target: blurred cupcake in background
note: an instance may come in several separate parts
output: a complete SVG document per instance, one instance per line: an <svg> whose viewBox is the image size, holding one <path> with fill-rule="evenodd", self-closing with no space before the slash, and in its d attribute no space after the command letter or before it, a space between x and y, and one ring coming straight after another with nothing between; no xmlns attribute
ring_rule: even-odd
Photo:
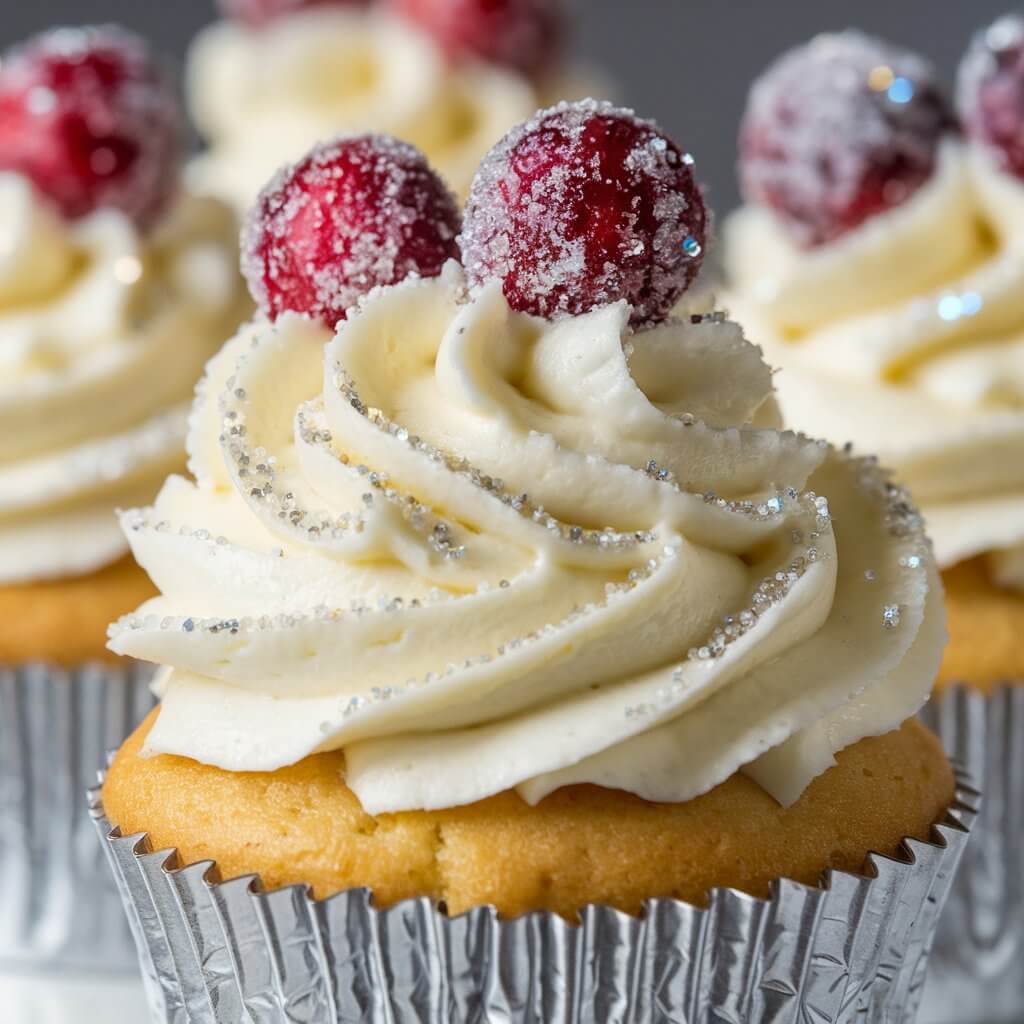
<svg viewBox="0 0 1024 1024"><path fill-rule="evenodd" d="M725 222L724 258L731 287L727 304L781 369L775 382L788 423L879 455L921 503L947 587L951 636L941 680L967 679L980 687L1024 675L1024 410L1024 187L1007 155L993 142L977 142L990 91L976 67L984 58L975 50L965 63L961 94L970 138L967 142L929 64L914 54L851 31L821 37L783 57L755 84L741 133L740 171L747 205Z"/></svg>
<svg viewBox="0 0 1024 1024"><path fill-rule="evenodd" d="M956 801L954 775L938 741L914 719L940 664L945 619L937 570L916 509L876 464L783 429L767 365L739 327L719 314L670 316L701 268L708 217L691 158L650 121L592 100L547 109L506 136L481 164L462 222L452 195L414 147L376 134L325 143L271 180L245 225L243 266L261 311L210 362L187 439L196 480L170 477L154 504L121 517L134 552L161 594L111 627L112 650L158 663L161 706L119 751L93 807L137 935L156 1020L235 1021L257 1006L267 1022L368 1020L592 1021L604 1006L618 1020L912 1019L932 938L972 814Z"/></svg>
<svg viewBox="0 0 1024 1024"><path fill-rule="evenodd" d="M125 663L117 664L104 647L105 621L152 593L148 581L129 558L114 510L152 495L167 472L185 466L184 441L190 396L206 361L249 308L238 273L234 215L221 201L191 196L180 188L183 123L175 92L143 41L117 28L56 29L6 54L0 69L0 816L0 963L57 956L106 962L101 921L88 922L92 908L67 905L68 874L95 868L93 850L76 836L85 825L76 796L95 766L88 762L131 728L150 700ZM59 835L47 836L45 826L56 821ZM50 858L50 839L61 848Z"/></svg>
<svg viewBox="0 0 1024 1024"><path fill-rule="evenodd" d="M726 304L782 370L775 379L780 402L791 425L880 454L921 505L944 576L951 637L939 678L940 687L963 681L979 693L953 690L928 711L952 754L970 766L985 795L982 823L935 958L938 966L924 1020L1018 1020L1024 1012L1024 978L1017 967L1024 939L1024 868L1019 855L1024 803L1017 794L1024 765L1024 687L984 696L1000 683L1024 680L1024 148L1024 18L1013 16L999 20L976 38L960 68L956 109L944 95L928 62L911 53L853 31L822 36L780 58L753 87L740 138L740 173L747 204L725 223L725 260L731 288Z"/></svg>
<svg viewBox="0 0 1024 1024"><path fill-rule="evenodd" d="M456 193L465 196L482 155L512 126L550 102L605 91L600 79L567 63L569 20L566 0L218 0L223 19L204 30L194 42L188 64L188 93L192 116L209 147L190 167L190 180L198 188L226 198L244 212L282 161L297 159L316 142L343 133L383 131L421 147Z"/></svg>

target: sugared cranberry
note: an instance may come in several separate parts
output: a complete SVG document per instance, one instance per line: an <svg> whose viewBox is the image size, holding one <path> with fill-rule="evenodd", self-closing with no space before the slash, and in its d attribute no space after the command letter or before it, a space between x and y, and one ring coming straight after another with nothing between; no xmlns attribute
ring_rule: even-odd
<svg viewBox="0 0 1024 1024"><path fill-rule="evenodd" d="M243 231L243 268L252 293L262 310L273 320L286 309L307 314L332 327L346 316L346 311L374 287L398 283L411 275L437 277L447 259L458 256L459 211L452 195L418 149L387 136L366 135L321 144L297 164L280 172L259 196Z"/></svg>
<svg viewBox="0 0 1024 1024"><path fill-rule="evenodd" d="M432 35L452 60L475 58L515 69L529 76L539 76L553 65L564 41L566 17L563 0L391 0L391 6Z"/></svg>
<svg viewBox="0 0 1024 1024"><path fill-rule="evenodd" d="M474 285L499 277L509 304L517 310L551 318L576 315L625 298L631 305L634 326L663 321L700 270L705 242L706 209L688 157L656 125L610 105L590 100L551 108L506 136L484 160L473 184L467 207L462 246L467 272Z"/></svg>
<svg viewBox="0 0 1024 1024"><path fill-rule="evenodd" d="M754 83L740 133L740 176L746 199L773 208L795 241L807 248L837 239L875 215L903 203L932 176L941 139L955 127L951 109L930 65L916 55L854 31L823 35L783 55Z"/></svg>
<svg viewBox="0 0 1024 1024"><path fill-rule="evenodd" d="M0 169L17 171L28 177L72 219L102 208L117 208L144 226L160 213L176 189L181 157L182 121L174 91L142 40L116 28L58 29L34 39L8 55L0 68Z"/></svg>
<svg viewBox="0 0 1024 1024"><path fill-rule="evenodd" d="M1002 167L1019 178L1024 178L1024 15L1010 14L1001 18L975 37L961 64L958 79L958 104L962 121L968 134L991 150Z"/></svg>
<svg viewBox="0 0 1024 1024"><path fill-rule="evenodd" d="M260 27L283 16L303 10L316 7L338 6L366 6L370 0L218 0L219 9L224 16L244 23L254 27Z"/></svg>

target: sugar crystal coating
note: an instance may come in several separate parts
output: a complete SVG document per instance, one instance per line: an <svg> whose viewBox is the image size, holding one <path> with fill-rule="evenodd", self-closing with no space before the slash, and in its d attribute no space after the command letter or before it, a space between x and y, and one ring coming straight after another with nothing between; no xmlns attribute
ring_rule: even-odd
<svg viewBox="0 0 1024 1024"><path fill-rule="evenodd" d="M1024 15L1009 13L975 36L961 63L958 76L957 100L960 115L967 134L989 148L1001 166L1019 178L1024 178Z"/></svg>
<svg viewBox="0 0 1024 1024"><path fill-rule="evenodd" d="M332 328L361 297L376 287L398 283L414 274L425 278L438 275L447 259L458 256L459 212L452 194L416 148L385 135L364 135L320 144L298 163L281 171L261 193L242 230L242 268L258 306L273 320L285 310L306 313Z"/></svg>
<svg viewBox="0 0 1024 1024"><path fill-rule="evenodd" d="M8 54L0 65L0 169L23 173L70 218L78 218L101 208L117 208L145 226L165 208L177 185L182 148L182 117L173 87L141 39L116 27L57 29L39 36Z"/></svg>
<svg viewBox="0 0 1024 1024"><path fill-rule="evenodd" d="M471 188L461 242L467 273L474 286L494 278L503 280L504 293L512 308L552 319L579 314L625 298L632 306L633 326L662 322L700 270L705 246L706 210L692 171L692 160L652 122L606 103L589 100L556 106L509 133L484 160Z"/></svg>
<svg viewBox="0 0 1024 1024"><path fill-rule="evenodd" d="M538 76L552 67L561 51L566 32L565 0L391 0L392 8L428 32L451 59L473 58L512 68L529 76Z"/></svg>
<svg viewBox="0 0 1024 1024"><path fill-rule="evenodd" d="M365 6L369 0L217 0L219 9L224 16L244 23L254 27L260 27L289 14L315 7L338 6Z"/></svg>
<svg viewBox="0 0 1024 1024"><path fill-rule="evenodd" d="M941 138L955 128L953 114L931 66L917 55L852 30L822 35L784 54L753 84L740 133L740 180L747 200L772 207L796 242L809 248L834 240L877 214L903 203L931 178Z"/></svg>

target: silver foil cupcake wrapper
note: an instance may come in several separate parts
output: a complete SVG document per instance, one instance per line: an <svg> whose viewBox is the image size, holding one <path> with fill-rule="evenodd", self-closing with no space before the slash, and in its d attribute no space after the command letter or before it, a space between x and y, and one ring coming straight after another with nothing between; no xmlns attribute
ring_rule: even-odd
<svg viewBox="0 0 1024 1024"><path fill-rule="evenodd" d="M936 923L973 823L976 794L961 780L956 803L928 841L906 840L899 860L871 854L866 877L830 871L820 889L780 880L767 901L730 890L715 890L705 910L671 900L652 900L638 918L603 907L587 907L577 926L546 912L502 922L490 907L450 918L425 898L378 911L364 889L316 902L302 886L263 893L254 877L222 882L212 862L179 867L175 852L152 852L147 836L121 836L104 817L99 788L91 793L91 806L138 942L154 1022L181 1024L413 1024L580 1024L596 1022L699 1024L911 1022L917 1008Z"/></svg>
<svg viewBox="0 0 1024 1024"><path fill-rule="evenodd" d="M983 794L979 817L939 928L920 1018L922 1024L987 1024L1024 1021L1024 682L997 690L990 697L967 688L953 687L931 701L920 716L942 739L950 756L965 766Z"/></svg>
<svg viewBox="0 0 1024 1024"><path fill-rule="evenodd" d="M41 664L0 666L0 969L64 968L135 970L135 949L117 905L117 896L81 795L95 780L95 769L112 746L121 742L154 704L147 685L152 670L140 665L125 669L96 665L64 670Z"/></svg>

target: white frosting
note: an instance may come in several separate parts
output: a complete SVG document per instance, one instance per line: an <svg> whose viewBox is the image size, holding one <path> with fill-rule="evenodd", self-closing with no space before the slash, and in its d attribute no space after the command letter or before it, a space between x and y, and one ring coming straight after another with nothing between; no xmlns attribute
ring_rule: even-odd
<svg viewBox="0 0 1024 1024"><path fill-rule="evenodd" d="M915 512L874 466L780 429L768 368L734 323L698 316L631 335L625 302L555 323L511 312L496 281L469 298L459 266L450 262L441 278L377 291L332 334L294 315L245 327L211 363L192 414L189 447L196 483L172 476L152 508L125 514L126 536L162 594L111 628L111 649L161 664L162 712L147 741L148 753L176 753L231 770L273 770L317 751L345 749L349 784L370 813L465 804L515 786L531 802L567 783L590 781L657 800L686 801L744 768L782 801L792 801L844 745L896 727L924 701L938 666L944 622L937 573Z"/></svg>
<svg viewBox="0 0 1024 1024"><path fill-rule="evenodd" d="M314 143L339 135L371 131L391 134L419 147L456 192L465 196L482 156L513 126L556 98L573 98L577 88L568 81L543 94L519 74L483 64L452 67L429 36L379 11L337 5L295 13L256 30L236 22L217 22L197 36L188 63L188 90L192 115L211 148L189 168L192 185L224 197L245 211L281 164L299 159Z"/></svg>
<svg viewBox="0 0 1024 1024"><path fill-rule="evenodd" d="M833 244L807 251L792 245L768 211L751 207L740 210L725 224L726 264L734 289L725 302L781 370L775 381L786 420L793 425L879 454L922 503L941 567L990 552L998 581L1008 586L1021 586L1018 550L1024 543L1024 186L998 170L984 153L947 141L935 177L902 207L877 217Z"/></svg>
<svg viewBox="0 0 1024 1024"><path fill-rule="evenodd" d="M160 226L144 238L120 212L106 210L74 223L65 223L20 175L0 173L0 585L92 572L128 551L113 514L116 506L146 500L155 493L162 479L182 463L186 416L193 385L218 341L244 314L232 215L216 201L183 197Z"/></svg>

